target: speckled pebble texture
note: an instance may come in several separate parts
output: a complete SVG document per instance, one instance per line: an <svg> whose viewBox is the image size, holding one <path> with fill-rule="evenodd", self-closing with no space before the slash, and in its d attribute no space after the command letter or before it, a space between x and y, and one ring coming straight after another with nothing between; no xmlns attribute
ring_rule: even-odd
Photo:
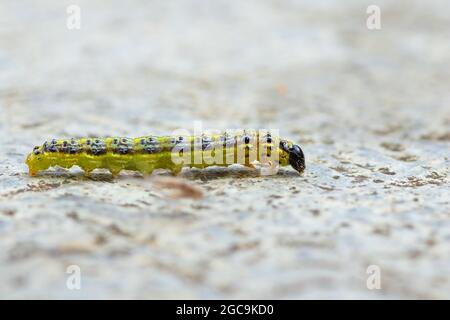
<svg viewBox="0 0 450 320"><path fill-rule="evenodd" d="M259 1L216 0L212 1L23 1L3 0L0 7L0 298L277 298L370 298L450 298L450 6L448 1ZM201 121L204 128L277 128L283 136L299 142L307 157L307 169L302 177L288 167L275 176L262 177L238 165L230 169L182 170L181 179L204 194L201 199L173 197L172 190L154 182L166 172L147 177L128 172L114 179L102 172L87 180L76 167L69 172L58 170L31 179L24 162L27 153L48 138L119 135L169 134L179 128L193 129L195 121ZM376 3L381 7L382 29L370 31L366 28L367 5ZM81 9L81 30L66 29L66 6L77 3ZM69 290L66 285L68 265L78 265L81 270L81 290ZM368 265L380 267L381 289L369 290L366 285Z"/></svg>

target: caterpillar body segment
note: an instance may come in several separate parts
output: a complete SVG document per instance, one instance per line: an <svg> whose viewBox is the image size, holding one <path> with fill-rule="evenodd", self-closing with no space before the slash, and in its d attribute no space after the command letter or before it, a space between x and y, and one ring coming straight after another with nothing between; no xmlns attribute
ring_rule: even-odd
<svg viewBox="0 0 450 320"><path fill-rule="evenodd" d="M236 163L251 167L257 162L267 164L273 167L290 165L299 172L303 172L305 168L305 161L303 153L300 147L287 140L283 140L268 133L262 134L258 132L245 131L241 134L225 134L193 136L147 136L135 138L117 137L50 140L40 146L36 146L26 159L30 176L34 176L40 171L56 166L67 168L78 165L87 174L96 169L108 169L114 177L122 170L138 171L144 174L150 174L156 169L167 169L176 174L180 172L183 167L194 167L202 169L211 166L228 166Z"/></svg>

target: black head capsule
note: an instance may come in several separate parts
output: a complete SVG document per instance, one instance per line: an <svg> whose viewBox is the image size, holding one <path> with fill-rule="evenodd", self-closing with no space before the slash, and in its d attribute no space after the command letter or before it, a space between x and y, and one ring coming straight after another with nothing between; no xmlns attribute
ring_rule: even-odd
<svg viewBox="0 0 450 320"><path fill-rule="evenodd" d="M297 145L293 145L289 150L289 163L290 163L292 167L300 173L304 171L305 167L305 159L304 154L301 148Z"/></svg>
<svg viewBox="0 0 450 320"><path fill-rule="evenodd" d="M287 142L282 140L281 142L280 140L280 148L285 151L289 154L289 163L294 169L300 173L304 172L305 166L305 159L304 154L301 148L297 145L293 145L289 147Z"/></svg>

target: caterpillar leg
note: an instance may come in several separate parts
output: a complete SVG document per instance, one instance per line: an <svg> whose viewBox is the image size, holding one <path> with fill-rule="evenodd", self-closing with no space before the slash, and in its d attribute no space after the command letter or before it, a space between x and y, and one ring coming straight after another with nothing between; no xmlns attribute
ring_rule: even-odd
<svg viewBox="0 0 450 320"><path fill-rule="evenodd" d="M245 167L246 167L256 170L257 170L257 164L260 164L256 161L253 162L245 165Z"/></svg>
<svg viewBox="0 0 450 320"><path fill-rule="evenodd" d="M29 176L32 177L38 176L37 175L37 171L31 170L30 168L29 172Z"/></svg>
<svg viewBox="0 0 450 320"><path fill-rule="evenodd" d="M112 175L113 178L116 178L119 174L121 170L120 168L110 168L109 170Z"/></svg>
<svg viewBox="0 0 450 320"><path fill-rule="evenodd" d="M155 170L155 166L152 164L144 162L141 162L136 165L135 169L144 175L151 175L154 170Z"/></svg>
<svg viewBox="0 0 450 320"><path fill-rule="evenodd" d="M261 169L260 173L262 176L269 175L276 175L279 169L279 164L278 162L270 161L270 160L268 161L263 163Z"/></svg>
<svg viewBox="0 0 450 320"><path fill-rule="evenodd" d="M258 162L260 161L255 160L255 161L248 163L244 164L244 166L253 170L254 171L258 170L258 167L260 163Z"/></svg>
<svg viewBox="0 0 450 320"><path fill-rule="evenodd" d="M154 169L155 168L150 168L152 169L140 170L136 170L138 171L144 175L144 176L147 175L149 176L153 173Z"/></svg>
<svg viewBox="0 0 450 320"><path fill-rule="evenodd" d="M170 169L172 174L175 176L177 176L181 171L183 167L184 166L176 166L174 167L173 167Z"/></svg>
<svg viewBox="0 0 450 320"><path fill-rule="evenodd" d="M87 178L91 178L91 174L94 169L95 171L96 166L95 164L88 162L81 162L81 163L77 165L84 171L84 176Z"/></svg>

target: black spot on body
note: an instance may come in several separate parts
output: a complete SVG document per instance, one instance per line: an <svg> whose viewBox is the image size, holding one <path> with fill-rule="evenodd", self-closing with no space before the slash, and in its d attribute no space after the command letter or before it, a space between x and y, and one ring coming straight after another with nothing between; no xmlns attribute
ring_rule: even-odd
<svg viewBox="0 0 450 320"><path fill-rule="evenodd" d="M106 153L106 149L101 147L95 147L93 146L90 151L92 152L90 153L94 155L98 155L105 154Z"/></svg>
<svg viewBox="0 0 450 320"><path fill-rule="evenodd" d="M151 154L159 152L160 150L159 146L154 144L147 144L149 145L145 145L143 149L145 152Z"/></svg>
<svg viewBox="0 0 450 320"><path fill-rule="evenodd" d="M229 148L234 146L235 142L235 137L230 135L227 133L226 133L220 137L220 140L223 141L223 144L225 148Z"/></svg>
<svg viewBox="0 0 450 320"><path fill-rule="evenodd" d="M100 139L95 139L93 143L91 145L89 152L90 154L97 155L105 154L106 152L106 147L104 142L99 140Z"/></svg>
<svg viewBox="0 0 450 320"><path fill-rule="evenodd" d="M149 136L151 137L147 137L147 139L142 139L141 142L142 144L142 140L144 140L143 146L143 150L145 153L152 154L156 153L160 151L160 145L156 138Z"/></svg>
<svg viewBox="0 0 450 320"><path fill-rule="evenodd" d="M203 136L202 139L202 150L210 150L212 146L212 138L208 136Z"/></svg>
<svg viewBox="0 0 450 320"><path fill-rule="evenodd" d="M111 146L111 150L113 153L124 154L128 154L132 152L133 150L132 140L127 138L115 138L113 139L113 143Z"/></svg>
<svg viewBox="0 0 450 320"><path fill-rule="evenodd" d="M151 144L147 146L146 147L146 151L149 153L156 153L160 152L162 148L161 148L160 144L156 143L152 143L154 144Z"/></svg>
<svg viewBox="0 0 450 320"><path fill-rule="evenodd" d="M130 148L128 146L124 145L120 145L119 147L118 145L117 152L120 154L128 154L130 152Z"/></svg>
<svg viewBox="0 0 450 320"><path fill-rule="evenodd" d="M81 148L79 144L74 141L71 142L73 143L69 146L68 146L67 150L69 154L75 154L80 152L81 150Z"/></svg>

